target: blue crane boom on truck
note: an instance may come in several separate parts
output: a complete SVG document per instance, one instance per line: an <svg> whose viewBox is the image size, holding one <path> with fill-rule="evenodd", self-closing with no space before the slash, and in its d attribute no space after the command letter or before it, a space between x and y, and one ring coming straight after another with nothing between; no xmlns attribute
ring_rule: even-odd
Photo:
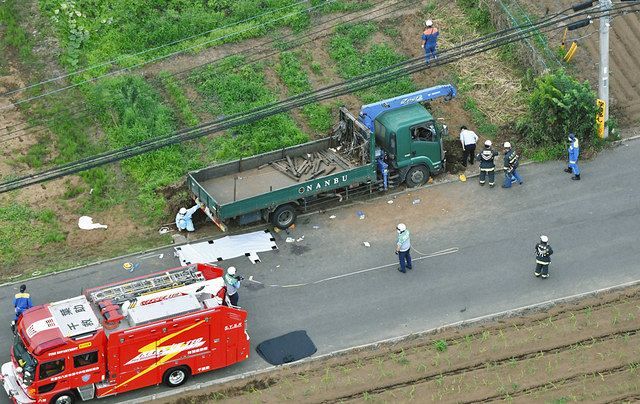
<svg viewBox="0 0 640 404"><path fill-rule="evenodd" d="M286 228L295 222L298 211L311 209L337 196L342 200L358 193L372 193L378 189L386 190L392 177L410 187L420 186L426 182L431 174L437 174L445 170L445 153L441 141L447 134L446 126L437 125L433 117L421 103L440 99L449 100L457 95L453 85L442 85L362 106L358 120L344 107L340 109L338 123L327 138L213 166L188 173L187 185L194 199L205 213L225 232L228 220L236 219L240 225L264 219L281 228Z"/></svg>

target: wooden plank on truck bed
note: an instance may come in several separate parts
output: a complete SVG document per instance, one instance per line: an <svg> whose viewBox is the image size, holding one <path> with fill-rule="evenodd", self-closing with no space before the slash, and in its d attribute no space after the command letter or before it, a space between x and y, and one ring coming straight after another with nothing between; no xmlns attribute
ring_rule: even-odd
<svg viewBox="0 0 640 404"><path fill-rule="evenodd" d="M294 180L299 182L301 178L294 175L289 172L288 168L282 165L278 162L273 162L272 165L274 168L288 177Z"/></svg>

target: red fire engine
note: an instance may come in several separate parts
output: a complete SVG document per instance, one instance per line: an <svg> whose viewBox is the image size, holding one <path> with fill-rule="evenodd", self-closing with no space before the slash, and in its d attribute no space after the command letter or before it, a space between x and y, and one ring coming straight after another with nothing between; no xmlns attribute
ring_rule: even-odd
<svg viewBox="0 0 640 404"><path fill-rule="evenodd" d="M152 274L88 290L81 296L35 307L23 313L16 326L16 333L11 354L11 361L2 365L0 378L12 401L18 403L48 403L65 404L112 395L164 382L168 386L175 387L184 383L192 375L224 367L249 358L249 337L246 331L246 312L230 305L226 297L221 268L205 264L196 264Z"/></svg>

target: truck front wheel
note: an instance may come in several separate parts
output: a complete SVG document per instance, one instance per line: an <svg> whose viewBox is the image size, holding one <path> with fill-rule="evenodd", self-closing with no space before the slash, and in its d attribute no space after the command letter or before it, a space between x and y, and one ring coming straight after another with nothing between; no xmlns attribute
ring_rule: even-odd
<svg viewBox="0 0 640 404"><path fill-rule="evenodd" d="M297 216L296 211L294 206L290 204L280 205L272 214L271 219L272 224L277 227L281 229L286 229L292 225L295 221Z"/></svg>
<svg viewBox="0 0 640 404"><path fill-rule="evenodd" d="M423 165L419 165L411 168L407 173L405 181L408 187L415 187L419 186L423 184L428 180L429 176L429 171L427 167Z"/></svg>
<svg viewBox="0 0 640 404"><path fill-rule="evenodd" d="M64 392L54 397L54 399L50 402L53 404L73 404L75 401L75 395L71 392Z"/></svg>
<svg viewBox="0 0 640 404"><path fill-rule="evenodd" d="M177 387L185 383L188 379L190 375L189 369L183 366L172 368L165 372L163 379L164 384L170 387Z"/></svg>

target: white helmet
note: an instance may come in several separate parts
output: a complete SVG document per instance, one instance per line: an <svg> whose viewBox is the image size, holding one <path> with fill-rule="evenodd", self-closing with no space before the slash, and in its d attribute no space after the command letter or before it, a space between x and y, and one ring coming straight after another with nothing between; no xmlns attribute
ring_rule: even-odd
<svg viewBox="0 0 640 404"><path fill-rule="evenodd" d="M428 27L432 27L433 25L433 21L430 19L429 19L425 21L425 26Z"/></svg>
<svg viewBox="0 0 640 404"><path fill-rule="evenodd" d="M511 146L510 142L504 142L504 148L511 148Z"/></svg>
<svg viewBox="0 0 640 404"><path fill-rule="evenodd" d="M181 207L183 208L180 208L179 213L183 215L187 213L187 209L185 207Z"/></svg>
<svg viewBox="0 0 640 404"><path fill-rule="evenodd" d="M227 273L230 275L235 275L236 273L236 268L232 266L227 269Z"/></svg>
<svg viewBox="0 0 640 404"><path fill-rule="evenodd" d="M490 147L492 144L491 140L486 140L484 143L484 144L486 147Z"/></svg>
<svg viewBox="0 0 640 404"><path fill-rule="evenodd" d="M397 230L398 232L402 232L406 231L406 225L403 223L399 223L397 226Z"/></svg>
<svg viewBox="0 0 640 404"><path fill-rule="evenodd" d="M540 239L542 243L547 243L548 241L548 237L546 235L542 235L541 234Z"/></svg>

